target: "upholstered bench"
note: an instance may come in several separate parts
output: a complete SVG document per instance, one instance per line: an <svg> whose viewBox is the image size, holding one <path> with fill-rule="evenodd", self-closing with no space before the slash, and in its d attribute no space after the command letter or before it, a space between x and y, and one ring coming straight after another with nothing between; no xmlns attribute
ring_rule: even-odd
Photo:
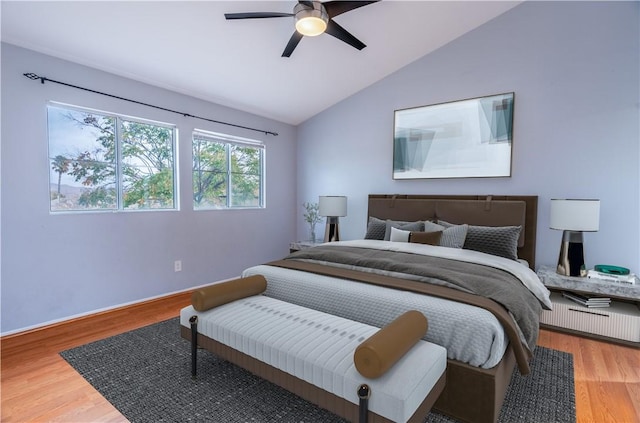
<svg viewBox="0 0 640 423"><path fill-rule="evenodd" d="M244 296L263 291L261 276L253 280L246 278L213 287L194 295L193 305L182 309L180 318L182 335L190 340L194 333L199 345L298 395L351 421L362 419L363 402L369 422L391 421L395 422L422 421L444 387L444 375L447 361L445 348L420 340L427 328L424 315L405 314L384 329L378 328L260 295ZM192 372L196 372L194 360ZM424 319L423 327L419 319Z"/></svg>

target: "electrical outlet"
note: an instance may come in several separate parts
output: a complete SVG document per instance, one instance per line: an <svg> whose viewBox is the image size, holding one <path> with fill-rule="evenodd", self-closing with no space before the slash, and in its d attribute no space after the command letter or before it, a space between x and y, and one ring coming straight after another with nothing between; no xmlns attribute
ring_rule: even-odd
<svg viewBox="0 0 640 423"><path fill-rule="evenodd" d="M174 261L174 271L176 272L180 272L182 269L182 262L181 260L178 260Z"/></svg>

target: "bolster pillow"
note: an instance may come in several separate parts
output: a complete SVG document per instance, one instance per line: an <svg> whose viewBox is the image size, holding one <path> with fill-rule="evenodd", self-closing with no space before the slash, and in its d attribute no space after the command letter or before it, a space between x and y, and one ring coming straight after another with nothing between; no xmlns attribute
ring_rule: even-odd
<svg viewBox="0 0 640 423"><path fill-rule="evenodd" d="M266 290L267 282L263 275L254 275L244 278L240 278L212 285L195 290L192 294L191 299L194 309L201 312L242 298L260 294Z"/></svg>
<svg viewBox="0 0 640 423"><path fill-rule="evenodd" d="M361 375L373 379L381 376L388 370L417 342L424 336L428 328L428 323L426 317L418 311L412 310L403 314L360 344L356 349L354 355L355 367Z"/></svg>

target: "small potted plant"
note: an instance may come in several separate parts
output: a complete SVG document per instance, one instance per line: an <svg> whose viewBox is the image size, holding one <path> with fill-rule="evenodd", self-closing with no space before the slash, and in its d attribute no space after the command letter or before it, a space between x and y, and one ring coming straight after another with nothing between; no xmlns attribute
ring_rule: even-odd
<svg viewBox="0 0 640 423"><path fill-rule="evenodd" d="M317 222L318 224L321 220L321 216L319 214L319 203L314 203L306 202L302 204L305 209L304 218L306 222L310 225L310 233L311 237L310 240L312 243L316 243L315 232L315 227Z"/></svg>

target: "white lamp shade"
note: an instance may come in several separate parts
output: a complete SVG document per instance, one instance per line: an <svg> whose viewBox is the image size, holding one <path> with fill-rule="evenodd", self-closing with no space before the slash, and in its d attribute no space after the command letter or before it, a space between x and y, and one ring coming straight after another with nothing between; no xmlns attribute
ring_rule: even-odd
<svg viewBox="0 0 640 423"><path fill-rule="evenodd" d="M599 231L599 221L600 201L588 199L552 199L550 210L550 228L553 229L575 231Z"/></svg>
<svg viewBox="0 0 640 423"><path fill-rule="evenodd" d="M347 215L347 196L319 196L319 216L342 217Z"/></svg>

